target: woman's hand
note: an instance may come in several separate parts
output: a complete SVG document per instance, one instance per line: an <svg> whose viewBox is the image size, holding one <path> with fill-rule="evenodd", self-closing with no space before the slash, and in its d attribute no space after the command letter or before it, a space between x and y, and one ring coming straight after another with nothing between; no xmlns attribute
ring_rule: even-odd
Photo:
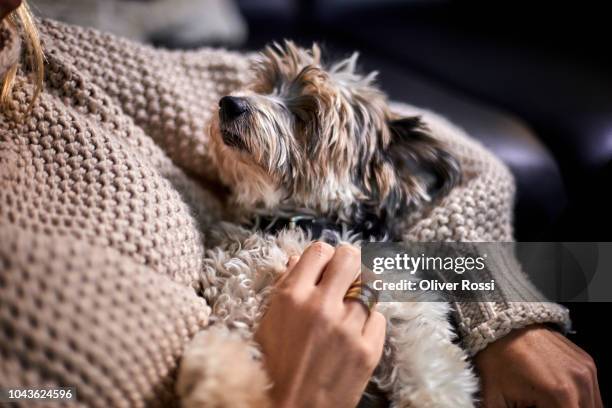
<svg viewBox="0 0 612 408"><path fill-rule="evenodd" d="M355 301L344 301L344 296L360 270L360 250L344 244L336 249L322 242L315 242L306 249L300 258L294 257L290 260L287 273L280 279L270 300L269 307L260 324L255 336L263 351L265 367L273 383L271 397L276 407L355 407L381 356L385 335L385 318L379 313L373 310L369 316L364 306Z"/></svg>
<svg viewBox="0 0 612 408"><path fill-rule="evenodd" d="M589 355L562 335L543 326L537 325L512 332L507 336L493 343L475 356L475 365L482 379L482 405L487 408L508 407L565 407L598 408L603 407L597 379L595 364Z"/></svg>
<svg viewBox="0 0 612 408"><path fill-rule="evenodd" d="M22 1L20 0L0 0L0 22L11 12L16 9L20 6Z"/></svg>

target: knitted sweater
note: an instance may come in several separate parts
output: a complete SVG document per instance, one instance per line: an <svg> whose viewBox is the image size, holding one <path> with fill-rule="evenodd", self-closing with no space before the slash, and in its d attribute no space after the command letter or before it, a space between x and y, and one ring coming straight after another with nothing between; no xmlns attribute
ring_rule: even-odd
<svg viewBox="0 0 612 408"><path fill-rule="evenodd" d="M248 56L222 50L204 49L188 52L159 50L86 29L63 25L52 21L38 21L47 58L45 88L30 113L26 111L34 87L23 72L19 73L10 106L0 114L0 371L0 386L76 386L79 401L88 406L139 406L175 403L173 386L178 362L187 341L210 323L211 309L194 289L200 286L207 231L213 230L223 207L200 181L216 177L207 150L206 124L221 96L249 81ZM406 240L512 241L511 217L514 188L511 174L494 156L443 119L429 112L420 112L434 134L441 134L451 145L464 170L464 181L433 209L413 214L406 222ZM567 310L550 303L503 302L455 304L454 314L463 343L472 355L511 330L538 322L548 322L568 326ZM512 274L514 283L501 288L501 293L517 301L528 284L511 254L489 261L490 275ZM0 75L19 57L19 37L3 25L0 46ZM398 112L413 113L415 109L397 104Z"/></svg>

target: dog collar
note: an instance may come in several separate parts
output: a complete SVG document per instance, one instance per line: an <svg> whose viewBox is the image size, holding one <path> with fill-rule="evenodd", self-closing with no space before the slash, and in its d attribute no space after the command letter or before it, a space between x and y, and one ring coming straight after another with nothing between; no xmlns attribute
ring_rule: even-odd
<svg viewBox="0 0 612 408"><path fill-rule="evenodd" d="M336 242L343 237L350 237L359 240L384 240L387 236L386 229L380 219L374 215L366 216L364 220L356 224L338 221L334 221L326 217L319 217L309 214L273 215L265 215L259 214L252 219L251 225L253 229L267 233L273 234L285 229L294 229L299 228L308 233L311 239L321 239L328 242Z"/></svg>

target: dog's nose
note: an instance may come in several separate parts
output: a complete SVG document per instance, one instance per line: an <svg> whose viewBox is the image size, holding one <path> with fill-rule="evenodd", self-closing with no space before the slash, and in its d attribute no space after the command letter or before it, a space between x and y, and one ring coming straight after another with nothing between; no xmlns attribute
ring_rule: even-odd
<svg viewBox="0 0 612 408"><path fill-rule="evenodd" d="M219 100L219 105L223 114L228 116L226 118L232 119L237 117L246 112L247 108L247 102L245 98L239 97L228 96L224 96Z"/></svg>

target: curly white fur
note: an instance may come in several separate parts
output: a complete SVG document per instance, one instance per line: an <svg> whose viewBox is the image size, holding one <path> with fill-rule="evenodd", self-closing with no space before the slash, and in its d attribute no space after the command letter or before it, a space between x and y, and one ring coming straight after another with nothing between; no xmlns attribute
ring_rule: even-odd
<svg viewBox="0 0 612 408"><path fill-rule="evenodd" d="M466 354L453 340L455 336L448 318L449 304L440 302L412 302L408 303L380 303L377 308L388 319L387 339L383 356L372 380L389 396L393 407L473 407L473 395L476 390L476 380L470 369ZM277 275L283 272L289 256L301 253L311 240L300 230L283 231L276 236L256 233L227 222L219 230L210 232L212 243L217 246L207 251L206 265L202 281L201 293L211 306L216 324L229 328L240 335L247 345L265 308L265 300ZM209 377L216 375L207 368L193 369L199 365L207 366L209 362L196 356L208 349L218 349L206 343L203 336L195 339L183 358L178 384L195 384L177 389L185 407L201 407L208 406L235 407L242 403L242 399L228 401L227 391L221 397L215 392L204 393L212 383ZM262 375L249 364L244 364L241 368L243 374L231 382L232 388L237 388L236 382L241 381L254 393L253 384L260 384L259 395L265 395L266 386L255 378ZM232 364L240 364L228 356ZM240 398L241 393L236 393L236 398ZM223 382L224 390L228 386Z"/></svg>

